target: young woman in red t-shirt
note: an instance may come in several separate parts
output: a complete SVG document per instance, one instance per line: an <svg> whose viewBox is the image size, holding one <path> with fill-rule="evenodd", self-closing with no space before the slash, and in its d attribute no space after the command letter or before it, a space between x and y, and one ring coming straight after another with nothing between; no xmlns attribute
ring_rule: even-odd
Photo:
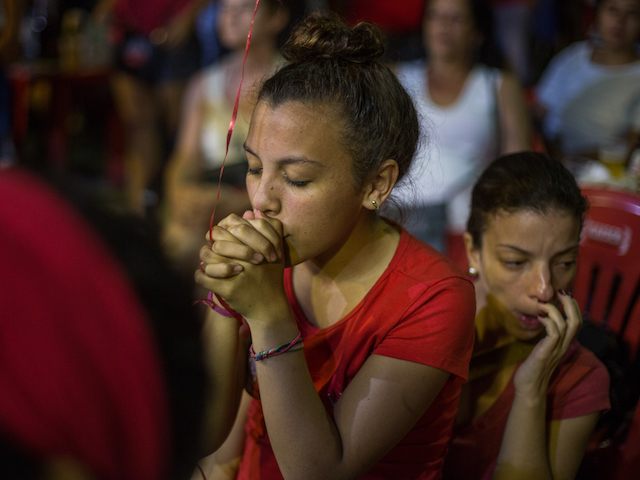
<svg viewBox="0 0 640 480"><path fill-rule="evenodd" d="M236 478L261 478L392 478L415 479L439 478L472 346L474 299L472 285L433 250L378 215L398 179L408 170L420 133L414 107L392 72L379 59L383 49L379 32L367 23L350 29L334 17L311 16L297 28L282 52L289 63L262 85L245 144L248 161L247 188L253 209L242 216L227 216L212 229L213 241L201 249L202 269L196 272L196 281L225 300L226 305L212 296L204 333L211 353L212 394L209 450L218 450L202 462L193 478ZM250 396L240 399L249 357ZM252 348L241 340L246 326L250 332ZM229 308L242 315L245 327L240 327ZM238 409L236 426L230 427Z"/></svg>
<svg viewBox="0 0 640 480"><path fill-rule="evenodd" d="M540 153L522 152L498 158L487 168L474 186L465 240L471 273L477 277L476 343L471 363L469 381L464 388L453 441L446 463L445 478L504 478L569 479L575 477L589 438L601 411L609 408L607 371L594 355L578 344L574 338L581 324L581 315L576 303L567 292L575 275L581 227L587 204L570 172L559 162Z"/></svg>

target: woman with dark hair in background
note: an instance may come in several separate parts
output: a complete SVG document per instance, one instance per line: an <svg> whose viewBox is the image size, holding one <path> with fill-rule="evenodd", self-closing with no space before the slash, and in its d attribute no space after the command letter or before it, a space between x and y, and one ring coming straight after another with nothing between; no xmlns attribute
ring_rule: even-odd
<svg viewBox="0 0 640 480"><path fill-rule="evenodd" d="M575 336L582 322L579 307L569 292L575 274L581 228L587 204L572 175L561 163L543 154L524 152L500 157L488 166L473 188L471 208L465 240L471 275L477 277L476 341L470 368L470 380L464 387L453 439L445 466L445 478L456 479L480 478L509 479L531 478L571 479L575 476L600 413L609 408L609 378L606 368L593 354L576 342Z"/></svg>
<svg viewBox="0 0 640 480"><path fill-rule="evenodd" d="M299 25L282 51L289 63L262 85L244 146L249 162L247 185L252 210L225 218L212 229L213 242L201 249L202 268L196 272L196 281L226 302L217 301L212 294L205 329L216 378L211 450L223 445L201 464L208 478L234 478L237 464L239 478L294 478L315 479L378 478L439 479L472 344L474 301L471 283L433 250L377 214L398 179L404 175L414 155L419 129L413 104L391 70L379 61L384 49L379 31L370 24L359 24L352 29L333 17L312 16ZM251 396L239 397L246 382ZM251 346L242 340L250 333ZM242 314L242 327L235 318Z"/></svg>

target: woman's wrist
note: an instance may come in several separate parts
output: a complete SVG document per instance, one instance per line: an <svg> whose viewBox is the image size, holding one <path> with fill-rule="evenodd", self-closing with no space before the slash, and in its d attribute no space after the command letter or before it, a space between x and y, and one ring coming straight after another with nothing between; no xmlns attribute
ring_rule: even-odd
<svg viewBox="0 0 640 480"><path fill-rule="evenodd" d="M250 358L257 362L261 361L290 352L301 350L303 347L302 340L302 336L300 332L298 332L295 337L288 341L265 350L260 351L256 351L252 345L250 346L249 353Z"/></svg>
<svg viewBox="0 0 640 480"><path fill-rule="evenodd" d="M203 304L209 307L213 311L219 315L226 318L234 318L239 324L243 324L243 319L242 315L230 308L221 298L217 296L211 291L209 291L206 297L195 302L197 304Z"/></svg>
<svg viewBox="0 0 640 480"><path fill-rule="evenodd" d="M521 389L515 388L514 403L517 403L529 409L538 409L546 407L546 388L534 389Z"/></svg>
<svg viewBox="0 0 640 480"><path fill-rule="evenodd" d="M254 352L267 351L277 346L285 344L289 342L299 334L299 329L288 307L284 310L279 309L267 312L258 319L246 319L250 329Z"/></svg>

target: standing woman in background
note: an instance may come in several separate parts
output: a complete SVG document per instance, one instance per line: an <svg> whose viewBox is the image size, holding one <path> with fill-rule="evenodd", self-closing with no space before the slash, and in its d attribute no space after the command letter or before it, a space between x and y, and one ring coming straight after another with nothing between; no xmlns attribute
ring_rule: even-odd
<svg viewBox="0 0 640 480"><path fill-rule="evenodd" d="M208 228L211 213L215 205L217 218L222 218L231 213L242 214L250 205L245 186L247 163L243 145L259 84L284 62L278 50L278 38L295 17L295 11L304 4L290 0L263 0L257 13L252 34L252 41L244 70L244 78L237 119L224 169L219 200L215 193L225 152L226 140L237 90L241 78L246 41L255 5L254 1L240 0L219 0L218 33L221 43L233 52L224 59L197 75L190 84L186 92L178 140L166 172L166 209L164 221L164 244L171 257L183 269L191 273L198 260L198 252L202 242L202 232Z"/></svg>
<svg viewBox="0 0 640 480"><path fill-rule="evenodd" d="M467 218L469 198L471 186L482 170L496 154L528 149L531 145L529 117L520 86L515 76L490 65L496 64L496 50L492 42L491 11L484 0L430 0L427 4L423 24L423 38L427 56L426 63L422 61L400 64L397 69L398 78L412 96L418 112L424 137L429 138L429 148L421 148L404 185L400 189L400 203L407 212L407 228L415 235L441 251L445 251L445 237L447 232L461 235Z"/></svg>
<svg viewBox="0 0 640 480"><path fill-rule="evenodd" d="M238 478L264 479L439 478L472 348L474 301L472 284L432 249L378 215L378 211L413 160L419 129L412 102L390 69L379 60L384 50L379 30L363 22L352 29L333 17L312 16L299 25L282 51L289 63L262 85L245 144L249 165L247 185L252 210L223 219L213 230L213 243L201 248L202 267L195 274L198 283L227 301L224 308L212 298L204 329L214 370L212 417L207 427L213 433L211 449L218 450L201 464L208 478L235 478L235 466L239 463ZM242 327L228 308L243 316ZM249 328L251 348L242 338ZM245 383L250 391L239 401Z"/></svg>
<svg viewBox="0 0 640 480"><path fill-rule="evenodd" d="M609 377L605 366L574 339L582 321L579 307L569 293L575 274L581 228L587 204L571 173L558 161L542 154L522 152L498 158L488 167L474 186L469 220L465 240L471 274L477 277L476 288L477 300L476 339L468 383L464 386L453 439L445 465L445 479L574 479L589 440L601 412L609 408Z"/></svg>
<svg viewBox="0 0 640 480"><path fill-rule="evenodd" d="M128 208L141 215L157 203L155 184L160 178L163 164L171 147L177 127L184 89L189 78L200 68L201 56L195 30L196 17L209 0L100 0L92 12L97 21L108 22L111 27L111 36L114 43L114 72L112 76L112 88L118 113L123 124L125 139L124 186Z"/></svg>

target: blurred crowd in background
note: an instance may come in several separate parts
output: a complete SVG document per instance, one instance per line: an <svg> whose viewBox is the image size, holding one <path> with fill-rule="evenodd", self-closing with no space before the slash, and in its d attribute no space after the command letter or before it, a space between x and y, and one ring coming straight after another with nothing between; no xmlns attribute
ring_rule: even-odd
<svg viewBox="0 0 640 480"><path fill-rule="evenodd" d="M443 189L431 188L442 181L432 175L415 196L401 196L399 204L428 222L408 228L442 251L456 252L455 236L464 229L468 188L487 161L497 154L530 148L564 159L575 174L596 180L609 179L637 189L638 139L640 108L638 47L640 8L635 0L490 0L475 2L469 31L454 2L444 10L433 1L298 0L262 1L247 62L243 63L246 38L256 4L255 0L3 0L0 9L0 163L60 171L84 178L111 203L157 222L169 254L188 272L196 260L195 252L215 204L220 216L246 208L242 143L251 110L251 93L256 84L282 61L277 51L291 26L307 12L332 9L351 23L366 20L378 24L388 37L387 59L420 103L422 89L428 91L424 115L448 122L456 136L454 150L447 143L447 133L424 123L424 142L431 153L426 161L437 165L433 152L439 150L442 163L459 172L451 177L443 166ZM465 103L465 116L476 124L471 129L448 116L472 86L466 75L484 65L489 97L481 123ZM235 132L228 152L222 185L217 185L226 147L226 135L242 73L245 77ZM479 3L490 18L484 18L475 5ZM475 128L484 123L491 127L479 132ZM610 169L601 169L603 157Z"/></svg>

